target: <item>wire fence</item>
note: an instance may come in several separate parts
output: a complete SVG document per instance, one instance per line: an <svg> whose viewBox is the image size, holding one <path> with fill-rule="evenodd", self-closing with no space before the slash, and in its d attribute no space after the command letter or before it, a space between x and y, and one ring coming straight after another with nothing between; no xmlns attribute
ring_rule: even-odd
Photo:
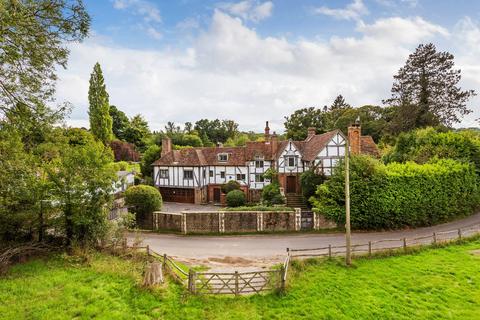
<svg viewBox="0 0 480 320"><path fill-rule="evenodd" d="M351 251L353 255L371 255L378 252L383 252L391 250L406 250L409 248L444 243L473 236L480 234L480 224L452 230L437 232L427 235L408 238L407 237L401 238L375 240L351 245ZM324 247L304 248L287 248L287 254L292 258L325 257L332 257L346 254L346 245L329 245Z"/></svg>
<svg viewBox="0 0 480 320"><path fill-rule="evenodd" d="M344 255L346 251L346 245L330 245L322 247L304 248L287 248L287 254L283 262L277 269L265 270L257 270L246 272L202 272L181 265L172 258L166 254L160 254L150 249L149 245L127 247L126 239L124 239L123 247L135 250L145 250L147 256L152 257L162 263L164 272L167 273L179 283L186 287L191 294L202 295L232 295L255 294L267 291L277 290L285 291L289 267L292 260L298 258L332 257ZM424 236L374 240L363 243L355 244L351 246L353 256L370 256L379 252L386 252L392 250L405 250L409 248L446 243L452 241L480 235L480 223L468 227L452 230L437 232Z"/></svg>

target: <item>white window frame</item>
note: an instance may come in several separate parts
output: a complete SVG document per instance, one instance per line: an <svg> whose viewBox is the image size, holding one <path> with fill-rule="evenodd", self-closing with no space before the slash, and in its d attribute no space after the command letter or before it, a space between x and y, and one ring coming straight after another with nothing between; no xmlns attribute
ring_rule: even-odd
<svg viewBox="0 0 480 320"><path fill-rule="evenodd" d="M297 163L297 158L294 156L285 156L285 159L286 167L296 167ZM293 165L290 165L290 160L292 159L293 161Z"/></svg>
<svg viewBox="0 0 480 320"><path fill-rule="evenodd" d="M159 178L164 179L168 179L169 177L169 170L167 169L159 169Z"/></svg>
<svg viewBox="0 0 480 320"><path fill-rule="evenodd" d="M194 176L193 174L193 170L184 170L183 173L183 179L186 180L193 180ZM187 174L186 174L188 172L190 176L191 174L191 177L187 177Z"/></svg>
<svg viewBox="0 0 480 320"><path fill-rule="evenodd" d="M258 159L260 160L255 160L255 168L263 168L264 166L264 160L262 160Z"/></svg>
<svg viewBox="0 0 480 320"><path fill-rule="evenodd" d="M224 171L220 171L220 178L224 179L226 176L226 172Z"/></svg>
<svg viewBox="0 0 480 320"><path fill-rule="evenodd" d="M228 153L219 153L217 156L218 161L221 162L227 162L228 160Z"/></svg>
<svg viewBox="0 0 480 320"><path fill-rule="evenodd" d="M265 182L265 178L264 178L263 174L257 173L255 175L255 182L257 183L261 183Z"/></svg>

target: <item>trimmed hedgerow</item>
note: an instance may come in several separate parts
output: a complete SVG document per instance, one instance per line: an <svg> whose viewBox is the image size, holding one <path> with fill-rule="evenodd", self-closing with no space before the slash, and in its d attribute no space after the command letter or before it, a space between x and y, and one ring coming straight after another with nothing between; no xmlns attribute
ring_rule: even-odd
<svg viewBox="0 0 480 320"><path fill-rule="evenodd" d="M410 226L415 227L432 225L470 214L480 205L480 199L478 181L474 165L448 159L422 165L411 162L402 164L396 163L385 165L378 161L366 156L352 156L351 161L350 187L351 193L351 223L353 228L360 229L392 229ZM328 181L318 187L316 194L310 199L315 211L320 213L342 225L345 223L344 165L342 163Z"/></svg>

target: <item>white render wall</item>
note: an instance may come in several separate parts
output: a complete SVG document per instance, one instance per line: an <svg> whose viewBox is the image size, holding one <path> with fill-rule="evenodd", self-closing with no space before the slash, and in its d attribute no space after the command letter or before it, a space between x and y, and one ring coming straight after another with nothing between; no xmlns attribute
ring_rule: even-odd
<svg viewBox="0 0 480 320"><path fill-rule="evenodd" d="M302 160L302 157L300 153L297 149L292 141L288 141L287 145L284 148L277 161L277 172L281 174L285 174L292 173L290 174L301 173L304 171L304 164ZM289 166L287 162L288 157L296 157L296 166Z"/></svg>
<svg viewBox="0 0 480 320"><path fill-rule="evenodd" d="M263 174L267 170L273 166L273 161L263 160L263 167L256 168L255 161L249 161L243 166L199 166L195 167L165 166L154 166L154 185L161 187L186 188L202 187L211 184L222 184L232 180L238 181L241 185L248 186L253 189L261 189L270 183L269 179L262 182L256 182L255 179L256 174ZM319 164L326 176L331 175L333 169L345 155L345 137L338 132L330 141L324 149L320 151L315 160L315 164ZM291 174L301 173L308 168L308 162L304 162L300 153L295 146L292 141L289 141L275 163L278 173ZM290 156L296 157L296 165L291 167L287 165L286 158ZM193 170L193 179L184 179L184 170ZM168 178L159 178L159 169L168 170ZM245 174L245 180L237 180L237 174ZM222 172L226 173L222 179Z"/></svg>

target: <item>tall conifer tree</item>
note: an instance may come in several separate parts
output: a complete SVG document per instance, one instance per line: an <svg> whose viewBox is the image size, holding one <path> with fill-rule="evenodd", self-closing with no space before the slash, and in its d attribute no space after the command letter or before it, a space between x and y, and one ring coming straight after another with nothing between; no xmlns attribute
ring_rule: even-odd
<svg viewBox="0 0 480 320"><path fill-rule="evenodd" d="M110 111L109 98L106 88L100 64L97 62L94 67L93 71L90 78L89 93L89 111L90 129L93 134L98 140L102 141L105 145L111 141L113 137L112 126L112 118L109 112Z"/></svg>

